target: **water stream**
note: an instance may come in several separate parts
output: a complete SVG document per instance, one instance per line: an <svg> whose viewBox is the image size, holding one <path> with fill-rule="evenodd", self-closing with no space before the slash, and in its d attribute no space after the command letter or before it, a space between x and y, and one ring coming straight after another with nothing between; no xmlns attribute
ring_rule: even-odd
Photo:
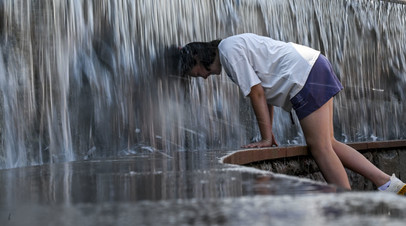
<svg viewBox="0 0 406 226"><path fill-rule="evenodd" d="M345 89L335 100L335 122L337 139L347 142L353 141L406 139L405 99L406 75L406 5L393 2L360 0L225 0L219 1L159 0L115 1L101 0L63 1L43 0L39 1L3 0L0 4L0 169L68 161L130 155L145 152L160 152L167 156L176 151L215 149L236 149L258 136L255 119L247 101L236 86L225 75L213 76L208 80L182 78L169 74L167 68L172 63L163 57L168 46L180 46L196 40L207 41L245 32L252 32L285 41L292 41L321 50L330 60ZM291 124L288 113L277 109L274 129L280 144L299 144L304 142L300 129Z"/></svg>

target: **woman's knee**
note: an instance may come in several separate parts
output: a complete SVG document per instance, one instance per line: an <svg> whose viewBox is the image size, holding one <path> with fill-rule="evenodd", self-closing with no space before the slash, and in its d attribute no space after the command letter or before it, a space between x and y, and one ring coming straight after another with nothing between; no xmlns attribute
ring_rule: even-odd
<svg viewBox="0 0 406 226"><path fill-rule="evenodd" d="M334 150L338 149L340 146L341 145L343 145L343 143L339 141L338 141L333 137L332 136L331 143Z"/></svg>
<svg viewBox="0 0 406 226"><path fill-rule="evenodd" d="M329 152L334 151L333 148L331 141L323 139L315 139L313 140L306 140L308 148L313 155L316 155L325 153Z"/></svg>

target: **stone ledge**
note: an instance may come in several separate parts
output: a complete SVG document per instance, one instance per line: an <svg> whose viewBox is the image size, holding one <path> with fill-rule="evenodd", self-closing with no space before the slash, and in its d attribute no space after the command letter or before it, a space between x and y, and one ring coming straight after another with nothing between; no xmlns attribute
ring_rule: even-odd
<svg viewBox="0 0 406 226"><path fill-rule="evenodd" d="M274 160L291 157L304 156L309 156L307 146L288 146L286 147L260 148L239 150L228 155L223 158L221 162L228 164L234 164L243 165L255 162L263 161L268 160ZM348 143L348 145L361 152L378 149L406 148L406 140L395 140L391 141L367 142Z"/></svg>
<svg viewBox="0 0 406 226"><path fill-rule="evenodd" d="M244 165L276 173L289 175L306 178L318 181L325 182L325 181L315 162L308 151L306 146L292 146L290 147L278 147L272 148L250 149L237 151L223 158L223 163ZM370 161L379 168L388 174L394 173L401 179L406 181L406 140L397 140L393 141L371 142L350 143L349 145L360 152ZM350 170L346 169L351 186L355 190L374 190L377 188L372 183L361 176L355 173Z"/></svg>

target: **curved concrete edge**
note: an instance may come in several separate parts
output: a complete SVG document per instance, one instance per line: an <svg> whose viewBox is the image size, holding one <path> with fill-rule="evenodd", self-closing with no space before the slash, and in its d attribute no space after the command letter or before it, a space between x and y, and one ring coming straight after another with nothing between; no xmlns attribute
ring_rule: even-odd
<svg viewBox="0 0 406 226"><path fill-rule="evenodd" d="M243 165L255 162L263 161L268 160L275 160L285 158L300 156L306 156L310 155L307 146L288 146L284 147L260 148L250 149L238 150L227 155L220 159L220 163L230 164ZM347 143L346 144L361 152L369 150L383 149L396 148L406 148L406 140L392 140L388 141L366 142Z"/></svg>

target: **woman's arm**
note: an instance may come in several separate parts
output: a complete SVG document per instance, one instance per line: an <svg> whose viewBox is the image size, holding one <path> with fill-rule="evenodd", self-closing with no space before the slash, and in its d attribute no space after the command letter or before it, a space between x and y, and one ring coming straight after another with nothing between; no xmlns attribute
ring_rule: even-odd
<svg viewBox="0 0 406 226"><path fill-rule="evenodd" d="M243 146L244 148L257 147L269 147L273 145L277 145L272 131L273 113L273 106L268 107L265 96L264 90L260 83L252 87L251 86L251 91L249 95L257 120L261 135L262 139L261 141L250 144Z"/></svg>

